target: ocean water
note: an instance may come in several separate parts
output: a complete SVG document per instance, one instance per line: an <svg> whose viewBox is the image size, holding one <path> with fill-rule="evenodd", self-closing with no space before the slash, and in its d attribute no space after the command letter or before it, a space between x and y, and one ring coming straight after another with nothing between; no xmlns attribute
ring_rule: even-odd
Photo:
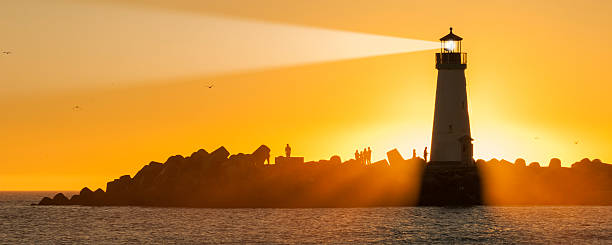
<svg viewBox="0 0 612 245"><path fill-rule="evenodd" d="M185 208L117 207L45 206L29 206L45 196L53 196L52 192L0 192L0 244L61 244L65 243L94 244L140 244L145 243L178 244L227 243L301 244L394 243L468 243L472 244L509 243L563 243L612 244L612 207L594 206L478 207L453 208L449 207L402 207L354 208L274 209L209 209Z"/></svg>

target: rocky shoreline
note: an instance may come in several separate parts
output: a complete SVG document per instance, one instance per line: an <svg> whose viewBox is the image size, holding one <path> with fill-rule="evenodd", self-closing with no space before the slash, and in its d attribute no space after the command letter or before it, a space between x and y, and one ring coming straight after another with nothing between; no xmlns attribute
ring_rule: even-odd
<svg viewBox="0 0 612 245"><path fill-rule="evenodd" d="M134 206L195 207L218 208L293 208L326 207L421 206L505 205L612 205L612 165L586 159L568 168L557 166L543 167L533 164L527 166L519 160L514 164L504 160L477 161L475 166L455 169L431 168L420 158L404 160L397 151L389 151L388 156L389 162L385 160L366 165L354 159L342 162L337 155L330 159L298 164L265 164L271 150L263 144L251 154L239 154L231 155L223 146L210 153L202 149L186 157L178 155L170 157L165 163L152 162L146 165L132 177L125 175L107 183L106 191L99 189L93 191L86 187L70 198L61 193L56 194L53 198L45 197L36 205Z"/></svg>

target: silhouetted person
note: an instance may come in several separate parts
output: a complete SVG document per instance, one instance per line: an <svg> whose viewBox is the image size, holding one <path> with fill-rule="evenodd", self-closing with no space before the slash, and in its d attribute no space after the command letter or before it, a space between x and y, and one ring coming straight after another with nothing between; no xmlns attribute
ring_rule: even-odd
<svg viewBox="0 0 612 245"><path fill-rule="evenodd" d="M424 158L425 162L427 162L428 152L427 151L427 147L425 147L424 152Z"/></svg>
<svg viewBox="0 0 612 245"><path fill-rule="evenodd" d="M372 163L371 160L371 154L372 152L369 146L367 149L367 155L366 153L367 157L367 164L371 164Z"/></svg>
<svg viewBox="0 0 612 245"><path fill-rule="evenodd" d="M288 143L285 148L285 153L287 158L289 158L291 154L291 148Z"/></svg>
<svg viewBox="0 0 612 245"><path fill-rule="evenodd" d="M358 159L361 165L362 163L363 165L363 159L364 155L363 157L363 151L359 151L359 159Z"/></svg>
<svg viewBox="0 0 612 245"><path fill-rule="evenodd" d="M358 150L356 150L355 153L355 160L360 161L360 154Z"/></svg>
<svg viewBox="0 0 612 245"><path fill-rule="evenodd" d="M367 150L368 149L364 148L361 154L362 156L362 160L363 164L367 164Z"/></svg>
<svg viewBox="0 0 612 245"><path fill-rule="evenodd" d="M413 158L412 156L413 159L417 158L416 149L413 148Z"/></svg>

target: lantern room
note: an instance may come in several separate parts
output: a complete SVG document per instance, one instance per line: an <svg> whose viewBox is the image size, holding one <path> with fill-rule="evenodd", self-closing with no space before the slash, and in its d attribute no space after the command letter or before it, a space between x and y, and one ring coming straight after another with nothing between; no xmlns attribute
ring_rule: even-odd
<svg viewBox="0 0 612 245"><path fill-rule="evenodd" d="M450 28L450 33L440 39L441 45L440 53L436 53L436 69L465 69L467 62L467 54L462 52L462 38L453 33L453 27Z"/></svg>
<svg viewBox="0 0 612 245"><path fill-rule="evenodd" d="M440 39L441 43L441 53L461 53L461 44L462 38L458 36L453 33L453 29L451 26L450 31L450 33Z"/></svg>

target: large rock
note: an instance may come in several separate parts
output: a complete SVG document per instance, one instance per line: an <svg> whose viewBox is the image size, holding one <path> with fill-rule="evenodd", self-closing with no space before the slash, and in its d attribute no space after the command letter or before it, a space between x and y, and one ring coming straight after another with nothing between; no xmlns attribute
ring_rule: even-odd
<svg viewBox="0 0 612 245"><path fill-rule="evenodd" d="M266 162L265 161L269 159L270 155L270 148L264 145L261 145L260 147L251 154L253 162L257 165L262 165Z"/></svg>
<svg viewBox="0 0 612 245"><path fill-rule="evenodd" d="M235 155L231 155L228 160L222 163L222 168L227 175L228 176L232 176L238 178L240 178L236 176L246 176L251 170L255 165L253 159L253 155L240 153Z"/></svg>
<svg viewBox="0 0 612 245"><path fill-rule="evenodd" d="M164 164L165 165L164 168L180 168L185 158L181 155L176 155L169 157Z"/></svg>
<svg viewBox="0 0 612 245"><path fill-rule="evenodd" d="M106 193L113 195L118 194L122 194L128 192L131 186L132 182L130 175L124 175L119 178L107 183Z"/></svg>
<svg viewBox="0 0 612 245"><path fill-rule="evenodd" d="M336 155L335 155L331 157L329 161L330 163L335 164L340 164L342 163L341 158L340 156ZM386 160L385 161L386 163Z"/></svg>
<svg viewBox="0 0 612 245"><path fill-rule="evenodd" d="M78 194L76 194L72 196L69 201L71 203L69 204L76 205L82 205L83 203L81 196Z"/></svg>
<svg viewBox="0 0 612 245"><path fill-rule="evenodd" d="M92 196L93 195L93 191L91 191L88 187L84 187L79 193L80 196L84 198L88 198Z"/></svg>
<svg viewBox="0 0 612 245"><path fill-rule="evenodd" d="M77 194L73 195L70 199L70 204L77 205L87 205L93 203L93 193L89 188L85 187Z"/></svg>
<svg viewBox="0 0 612 245"><path fill-rule="evenodd" d="M157 187L170 185L178 179L180 171L184 161L184 158L180 155L176 155L169 158L163 165L163 167L159 174L155 177L154 183Z"/></svg>
<svg viewBox="0 0 612 245"><path fill-rule="evenodd" d="M54 205L54 203L52 199L48 197L44 197L38 204L39 205Z"/></svg>
<svg viewBox="0 0 612 245"><path fill-rule="evenodd" d="M206 169L210 166L209 162L211 154L204 150L202 149L192 153L190 157L185 158L184 166L181 170L181 175L187 174L190 175L199 175L202 171Z"/></svg>
<svg viewBox="0 0 612 245"><path fill-rule="evenodd" d="M190 158L197 161L202 162L211 155L204 149L199 149L199 150L191 154Z"/></svg>
<svg viewBox="0 0 612 245"><path fill-rule="evenodd" d="M62 193L58 193L53 197L52 201L54 205L66 205L70 204L70 202L68 198Z"/></svg>
<svg viewBox="0 0 612 245"><path fill-rule="evenodd" d="M550 168L554 168L556 169L561 168L561 163L560 159L556 158L552 158L549 163L548 167Z"/></svg>
<svg viewBox="0 0 612 245"><path fill-rule="evenodd" d="M94 204L95 205L102 205L106 204L106 194L102 189L98 188L97 190L93 192L92 197L92 201Z"/></svg>
<svg viewBox="0 0 612 245"><path fill-rule="evenodd" d="M500 162L501 165L505 167L510 167L514 165L510 162L504 159L503 158Z"/></svg>
<svg viewBox="0 0 612 245"><path fill-rule="evenodd" d="M144 166L134 177L132 181L133 188L140 191L148 188L153 182L155 178L160 173L163 168L163 164L156 162L152 161L147 165Z"/></svg>
<svg viewBox="0 0 612 245"><path fill-rule="evenodd" d="M388 167L389 165L388 161L385 159L381 159L383 160L380 160L369 165L368 167L375 168Z"/></svg>
<svg viewBox="0 0 612 245"><path fill-rule="evenodd" d="M405 163L405 160L401 155L397 149L390 150L392 151L387 152L387 157L389 161L389 165L390 163L392 165Z"/></svg>
<svg viewBox="0 0 612 245"><path fill-rule="evenodd" d="M531 168L539 168L541 167L539 163L537 162L533 162L529 164L528 167Z"/></svg>
<svg viewBox="0 0 612 245"><path fill-rule="evenodd" d="M216 164L221 163L227 160L230 154L225 147L221 146L210 154L210 162Z"/></svg>

